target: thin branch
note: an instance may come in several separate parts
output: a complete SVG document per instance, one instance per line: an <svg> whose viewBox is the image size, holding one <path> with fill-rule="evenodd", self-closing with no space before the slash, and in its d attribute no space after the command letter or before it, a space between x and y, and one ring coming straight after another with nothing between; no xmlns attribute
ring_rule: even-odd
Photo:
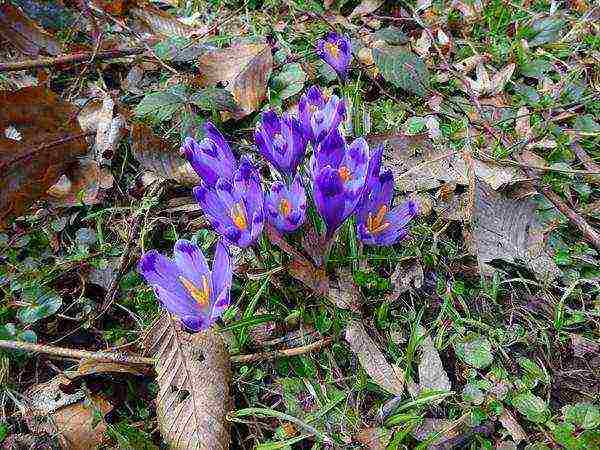
<svg viewBox="0 0 600 450"><path fill-rule="evenodd" d="M27 69L60 65L75 64L85 62L108 60L112 59L141 54L147 50L143 47L136 47L132 48L99 51L94 54L94 52L83 52L64 55L53 57L46 57L30 60L12 62L0 63L0 73L23 70Z"/></svg>
<svg viewBox="0 0 600 450"><path fill-rule="evenodd" d="M45 354L51 357L58 357L73 360L79 360L88 359L134 365L154 365L155 359L128 353L105 351L92 351L66 348L62 347L18 341L6 340L0 340L0 348L24 351L31 353ZM310 344L303 346L293 348L253 354L231 356L231 361L236 364L243 364L251 362L264 361L285 357L295 356L308 353L317 350L329 345L333 342L333 338L327 337Z"/></svg>
<svg viewBox="0 0 600 450"><path fill-rule="evenodd" d="M597 249L600 250L600 233L587 223L584 218L567 205L550 187L544 187L542 191L545 197L561 212L570 220L572 224L576 226L586 239L590 243Z"/></svg>
<svg viewBox="0 0 600 450"><path fill-rule="evenodd" d="M263 361L276 359L284 357L289 357L309 353L322 348L331 344L333 340L330 336L306 345L304 346L287 349L253 354L232 356L230 360L234 363L241 364L258 361Z"/></svg>

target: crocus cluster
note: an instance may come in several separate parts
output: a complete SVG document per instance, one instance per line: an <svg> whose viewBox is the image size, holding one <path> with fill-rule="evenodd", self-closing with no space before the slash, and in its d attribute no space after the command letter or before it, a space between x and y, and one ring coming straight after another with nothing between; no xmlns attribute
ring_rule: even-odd
<svg viewBox="0 0 600 450"><path fill-rule="evenodd" d="M174 258L170 259L153 250L143 254L137 270L154 289L162 305L192 331L207 329L228 307L232 273L228 246L247 247L255 244L267 221L281 233L294 233L305 223L307 208L307 191L311 193L315 209L324 221L326 240L331 240L339 228L351 217L356 217L357 236L367 245L390 246L407 236L407 223L418 213L416 204L410 201L393 208L392 202L394 185L391 171L382 169L382 147L371 149L363 137L348 143L340 128L346 117L346 104L335 95L327 97L316 87L311 87L298 102L298 117L286 114L280 116L271 110L263 113L256 127L254 137L259 153L272 167L275 180L269 185L264 185L254 164L246 154L237 160L228 142L211 122L205 124L205 138L198 142L188 137L180 149L202 181L192 191L212 227L222 237L216 248L212 273L201 250L189 241L178 240L174 248ZM346 77L351 55L350 41L346 38L331 34L317 44L317 53L336 70L342 80Z"/></svg>

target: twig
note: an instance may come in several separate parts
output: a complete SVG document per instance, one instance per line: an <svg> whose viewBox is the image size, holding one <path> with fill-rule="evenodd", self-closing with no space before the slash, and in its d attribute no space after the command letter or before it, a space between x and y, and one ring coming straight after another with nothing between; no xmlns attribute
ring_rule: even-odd
<svg viewBox="0 0 600 450"><path fill-rule="evenodd" d="M15 71L41 67L47 67L66 64L82 63L82 62L107 60L112 59L140 54L147 50L143 47L136 47L132 48L110 50L98 51L94 56L94 52L83 52L70 54L54 57L46 57L30 60L12 62L0 63L0 73Z"/></svg>
<svg viewBox="0 0 600 450"><path fill-rule="evenodd" d="M104 351L92 351L66 348L62 347L18 341L6 340L0 340L0 348L25 351L32 353L37 353L64 358L72 360L79 360L88 359L111 362L134 365L154 365L155 359L128 353ZM286 349L267 352L244 355L239 355L231 356L232 363L238 364L242 364L259 361L265 361L285 357L295 356L308 353L322 348L332 343L333 338L327 337L304 346Z"/></svg>
<svg viewBox="0 0 600 450"><path fill-rule="evenodd" d="M95 351L80 350L54 346L19 341L5 340L0 340L0 348L4 348L29 352L34 353L40 353L75 360L89 359L135 365L154 365L154 359L148 358L121 352Z"/></svg>
<svg viewBox="0 0 600 450"><path fill-rule="evenodd" d="M596 249L600 250L600 234L590 225L586 222L584 218L567 205L550 187L544 187L542 191L546 198L575 225L584 236Z"/></svg>
<svg viewBox="0 0 600 450"><path fill-rule="evenodd" d="M322 348L332 343L333 340L330 336L304 346L281 350L278 350L253 354L232 356L231 362L241 364L258 361L263 361L275 359L283 357L288 357L295 356L311 352Z"/></svg>

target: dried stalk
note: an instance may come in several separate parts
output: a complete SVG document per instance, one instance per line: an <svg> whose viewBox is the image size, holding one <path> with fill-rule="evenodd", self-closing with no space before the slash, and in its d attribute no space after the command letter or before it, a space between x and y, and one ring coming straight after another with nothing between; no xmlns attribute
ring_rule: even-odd
<svg viewBox="0 0 600 450"><path fill-rule="evenodd" d="M154 365L155 359L128 353L105 351L92 351L66 348L62 347L18 341L6 340L0 340L0 348L15 350L19 350L31 353L36 353L73 360L80 360L87 359L133 365ZM231 356L232 363L241 364L252 362L271 360L279 358L295 356L308 353L322 348L330 344L334 340L330 337L326 337L315 342L299 347L253 354Z"/></svg>

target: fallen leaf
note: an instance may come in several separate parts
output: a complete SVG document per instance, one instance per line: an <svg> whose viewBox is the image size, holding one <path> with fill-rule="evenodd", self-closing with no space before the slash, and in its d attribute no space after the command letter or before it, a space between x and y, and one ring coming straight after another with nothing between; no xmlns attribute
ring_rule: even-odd
<svg viewBox="0 0 600 450"><path fill-rule="evenodd" d="M497 72L491 77L483 62L480 62L476 67L476 80L465 76L460 85L467 94L472 94L476 97L493 97L504 91L505 86L512 76L516 67L515 63L511 63Z"/></svg>
<svg viewBox="0 0 600 450"><path fill-rule="evenodd" d="M52 419L57 431L60 435L61 447L66 450L88 450L96 448L102 443L104 434L108 428L104 418L112 409L112 405L107 400L100 396L93 396L87 401L81 401L58 410L51 415Z"/></svg>
<svg viewBox="0 0 600 450"><path fill-rule="evenodd" d="M102 167L95 161L89 158L80 158L76 164L68 169L66 174L63 174L56 183L47 190L51 203L56 206L63 207L68 207L82 205L95 205L103 202L105 197L108 192L114 185L114 178L109 169Z"/></svg>
<svg viewBox="0 0 600 450"><path fill-rule="evenodd" d="M337 278L338 279L330 283L328 298L339 308L348 309L355 312L360 312L360 307L362 303L359 289L354 283L352 274L350 270L343 268L336 272Z"/></svg>
<svg viewBox="0 0 600 450"><path fill-rule="evenodd" d="M361 365L372 379L378 385L383 389L399 397L404 392L404 382L400 372L387 362L384 356L375 343L369 336L361 323L354 321L347 326L345 333L345 338L351 349L357 356Z"/></svg>
<svg viewBox="0 0 600 450"><path fill-rule="evenodd" d="M84 359L79 364L76 375L70 377L71 383L78 381L81 378L98 375L109 375L113 376L118 375L124 375L145 376L149 374L148 366L141 366L116 362L105 361L90 359Z"/></svg>
<svg viewBox="0 0 600 450"><path fill-rule="evenodd" d="M508 409L504 408L498 419L501 423L503 427L507 430L514 441L517 444L523 440L527 441L528 438L525 432L521 426L518 422L513 416Z"/></svg>
<svg viewBox="0 0 600 450"><path fill-rule="evenodd" d="M407 51L401 47L385 46L373 48L373 56L375 63L383 77L397 87L417 96L425 97L429 88L430 80L430 73L423 61L416 55Z"/></svg>
<svg viewBox="0 0 600 450"><path fill-rule="evenodd" d="M96 162L101 165L109 165L116 151L116 149L124 133L125 125L125 120L116 110L114 102L110 95L105 94L100 108L94 120L96 133L94 153Z"/></svg>
<svg viewBox="0 0 600 450"><path fill-rule="evenodd" d="M583 358L590 354L596 354L600 349L600 344L595 341L576 334L570 334L572 350L574 356L579 358Z"/></svg>
<svg viewBox="0 0 600 450"><path fill-rule="evenodd" d="M12 44L23 53L30 56L37 56L42 52L52 55L57 55L62 52L60 44L57 40L25 15L20 8L13 5L9 2L0 5L0 35L7 41Z"/></svg>
<svg viewBox="0 0 600 450"><path fill-rule="evenodd" d="M226 418L227 413L233 409L230 384L231 380L230 358L224 343L219 333L211 330L192 334L186 332L164 311L150 328L144 338L143 345L146 355L156 359L157 382L159 387L157 398L157 415L162 437L170 448L180 450L224 450L229 448L230 436L229 431L230 423Z"/></svg>
<svg viewBox="0 0 600 450"><path fill-rule="evenodd" d="M554 279L561 273L553 260L547 252L543 234L543 228L536 216L536 205L528 199L520 200L513 200L495 191L483 181L478 180L475 184L475 196L472 217L473 243L481 272L487 274L494 272L488 264L496 260L502 260L512 263L517 263L521 261L541 279Z"/></svg>
<svg viewBox="0 0 600 450"><path fill-rule="evenodd" d="M421 357L418 368L419 378L419 391L422 392L426 390L437 391L451 391L451 384L447 374L444 368L438 352L434 345L432 340L423 327L419 325L418 332L419 336L423 336L420 341L419 346L421 353ZM432 401L431 404L439 404L443 399Z"/></svg>
<svg viewBox="0 0 600 450"><path fill-rule="evenodd" d="M585 169L591 172L594 172L594 174L585 175L584 179L591 184L600 185L600 164L598 164L590 157L579 143L576 142L571 145L571 148L579 160L584 165Z"/></svg>
<svg viewBox="0 0 600 450"><path fill-rule="evenodd" d="M533 132L531 128L529 110L526 106L522 106L517 112L517 116L515 120L515 130L519 138L524 139L528 139L533 136Z"/></svg>
<svg viewBox="0 0 600 450"><path fill-rule="evenodd" d="M284 240L284 239L272 226L268 225L266 229L267 235L270 241L291 257L291 261L287 264L286 268L290 275L307 286L311 290L319 295L324 296L328 295L330 288L329 283L329 279L323 267L317 267L312 262Z"/></svg>
<svg viewBox="0 0 600 450"><path fill-rule="evenodd" d="M74 119L76 109L71 105L61 101L51 91L38 87L29 87L13 92L0 92L0 104L5 105L0 110L0 165L4 175L0 184L0 224L9 218L17 216L22 213L36 200L43 196L78 156L84 154L87 150L85 134ZM14 127L20 136L18 140L7 138L4 132L8 127Z"/></svg>
<svg viewBox="0 0 600 450"><path fill-rule="evenodd" d="M372 13L382 6L385 0L362 0L353 10L348 17L349 20L357 16L361 16Z"/></svg>
<svg viewBox="0 0 600 450"><path fill-rule="evenodd" d="M407 265L398 264L390 277L390 281L392 285L392 293L387 296L386 301L395 301L404 293L412 289L418 289L422 286L424 279L423 269L420 263L416 260Z"/></svg>
<svg viewBox="0 0 600 450"><path fill-rule="evenodd" d="M213 85L220 82L227 83L226 88L233 96L240 109L233 116L238 119L243 117L258 109L262 102L266 97L266 88L273 66L273 60L270 47L265 44L243 44L232 47L210 51L201 56L198 61L202 82L207 85Z"/></svg>
<svg viewBox="0 0 600 450"><path fill-rule="evenodd" d="M422 441L430 439L434 435L441 434L430 443L430 448L435 448L436 446L440 446L446 441L458 435L457 428L452 420L432 418L425 418L416 428L412 430L412 434L417 440Z"/></svg>
<svg viewBox="0 0 600 450"><path fill-rule="evenodd" d="M368 427L363 429L355 435L355 440L364 445L368 450L386 450L392 436L392 431L382 427Z"/></svg>
<svg viewBox="0 0 600 450"><path fill-rule="evenodd" d="M107 427L104 416L112 410L112 405L104 398L98 395L87 397L83 390L76 390L73 394L68 394L62 391L61 386L70 384L71 380L63 375L58 375L47 382L35 385L28 389L24 394L26 401L21 408L28 426L33 433L41 433L58 434L61 448L67 450L87 450L95 448L101 443Z"/></svg>
<svg viewBox="0 0 600 450"><path fill-rule="evenodd" d="M153 131L147 126L142 124L134 124L132 128L132 151L135 157L141 164L146 169L165 179L173 180L187 186L195 186L199 184L200 179L187 160L176 151L173 150L167 141L155 135Z"/></svg>
<svg viewBox="0 0 600 450"><path fill-rule="evenodd" d="M201 35L207 32L208 28L204 26L200 27L193 27L182 22L175 17L164 11L152 5L146 4L142 7L135 7L130 9L130 14L143 22L150 29L152 33L168 37L171 36L188 38L197 35Z"/></svg>

